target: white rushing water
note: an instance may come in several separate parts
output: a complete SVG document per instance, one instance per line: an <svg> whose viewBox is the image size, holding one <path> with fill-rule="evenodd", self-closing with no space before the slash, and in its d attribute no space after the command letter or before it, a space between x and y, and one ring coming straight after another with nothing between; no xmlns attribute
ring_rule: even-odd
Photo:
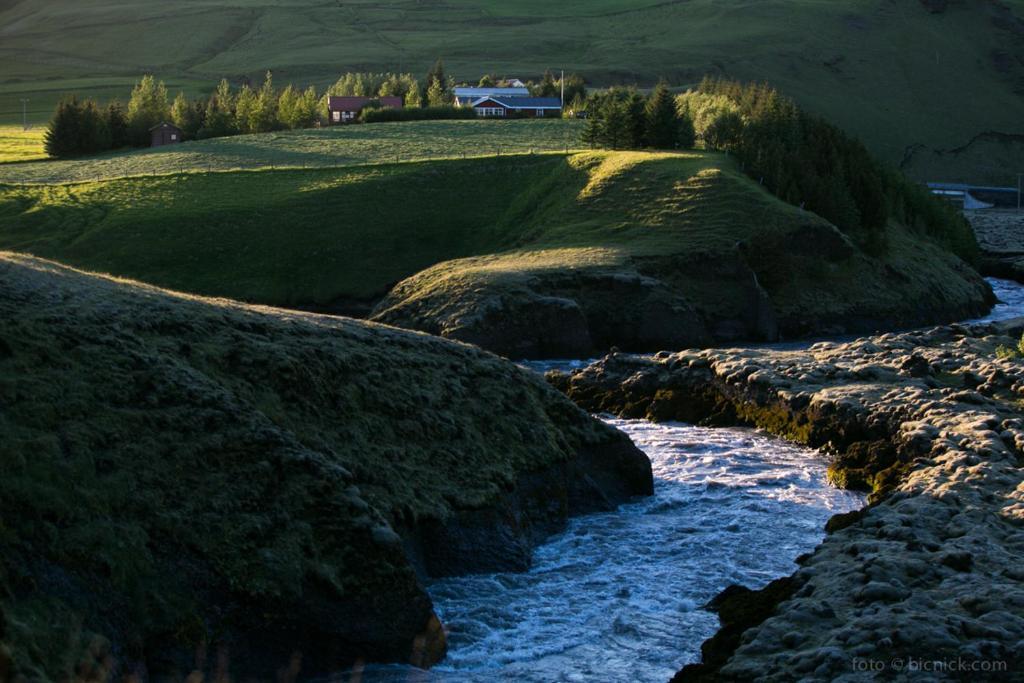
<svg viewBox="0 0 1024 683"><path fill-rule="evenodd" d="M993 290L999 301L988 315L968 322L991 322L1024 316L1024 286L1014 281L995 278L986 278Z"/></svg>
<svg viewBox="0 0 1024 683"><path fill-rule="evenodd" d="M397 667L374 668L365 672L362 680L477 681L667 681L683 664L699 660L699 645L718 629L717 617L701 607L726 586L736 583L758 588L795 570L794 559L814 548L823 538L823 524L832 514L862 507L864 496L831 488L825 480L825 459L816 452L748 429L713 429L684 425L607 419L628 434L652 460L656 495L621 507L619 511L574 518L566 530L536 550L531 571L442 579L427 584L437 611L449 631L449 656L428 673Z"/></svg>
<svg viewBox="0 0 1024 683"><path fill-rule="evenodd" d="M794 560L821 542L825 521L833 514L859 508L865 503L863 495L831 488L825 479L826 461L819 453L749 429L710 429L681 424L605 419L625 432L652 459L656 494L608 513L571 519L566 531L537 548L531 571L451 578L433 581L427 587L449 632L449 655L430 672L397 666L370 667L353 679L368 683L419 681L426 683L517 681L544 683L566 681L666 681L685 664L700 660L700 644L718 630L717 616L701 608L724 587L734 583L756 588L795 570ZM1000 302L987 316L967 322L997 321L1024 315L1024 286L1011 281L988 278ZM586 366L588 361L570 360L523 364L539 372L555 368L567 372Z"/></svg>

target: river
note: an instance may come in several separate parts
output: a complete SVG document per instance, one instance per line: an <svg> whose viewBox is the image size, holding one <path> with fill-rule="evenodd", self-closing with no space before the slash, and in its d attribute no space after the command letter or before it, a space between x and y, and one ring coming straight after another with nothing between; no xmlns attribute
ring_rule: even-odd
<svg viewBox="0 0 1024 683"><path fill-rule="evenodd" d="M397 666L371 666L355 678L370 683L417 680L426 683L513 681L545 683L561 681L666 681L685 664L700 660L700 644L718 630L717 616L701 608L724 587L736 583L756 588L796 570L795 558L813 549L824 537L823 525L831 515L861 507L866 502L862 494L837 490L825 481L826 460L821 454L750 429L711 429L676 423L662 424L602 418L626 432L653 462L655 495L611 512L572 519L565 531L537 548L531 571L449 578L427 584L439 616L449 630L449 657L428 672ZM1012 281L989 279L1001 303L979 322L1024 316L1024 287ZM584 360L529 364L537 370L582 368Z"/></svg>

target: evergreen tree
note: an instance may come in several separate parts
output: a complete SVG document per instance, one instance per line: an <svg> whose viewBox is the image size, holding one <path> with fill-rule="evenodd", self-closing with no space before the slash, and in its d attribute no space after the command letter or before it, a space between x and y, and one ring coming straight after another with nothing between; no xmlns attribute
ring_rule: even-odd
<svg viewBox="0 0 1024 683"><path fill-rule="evenodd" d="M316 87L311 85L303 92L297 107L301 113L299 121L301 127L313 127L321 118L321 109L319 105L319 98L317 92Z"/></svg>
<svg viewBox="0 0 1024 683"><path fill-rule="evenodd" d="M621 145L626 148L640 148L644 146L646 127L646 99L634 89L630 89L626 93L624 100L626 107L627 122L626 127L626 139Z"/></svg>
<svg viewBox="0 0 1024 683"><path fill-rule="evenodd" d="M60 101L44 135L44 146L48 155L55 158L66 158L80 155L80 106L76 97L72 96Z"/></svg>
<svg viewBox="0 0 1024 683"><path fill-rule="evenodd" d="M145 75L136 85L133 89L127 111L130 142L136 146L148 146L150 142L150 129L155 126L171 119L170 105L166 88L163 82L159 82L151 75Z"/></svg>
<svg viewBox="0 0 1024 683"><path fill-rule="evenodd" d="M439 107L447 104L445 89L441 80L434 80L428 88L426 98L428 107Z"/></svg>
<svg viewBox="0 0 1024 683"><path fill-rule="evenodd" d="M111 137L104 114L96 102L90 99L83 103L80 124L80 129L82 137L81 144L82 154L94 154L111 149Z"/></svg>
<svg viewBox="0 0 1024 683"><path fill-rule="evenodd" d="M644 143L649 147L664 149L673 149L679 145L680 137L680 120L675 101L670 93L666 82L662 79L651 94L645 106L644 116L645 120Z"/></svg>
<svg viewBox="0 0 1024 683"><path fill-rule="evenodd" d="M234 117L234 124L239 133L249 133L254 132L250 126L254 120L254 114L257 104L257 96L252 90L249 85L244 85L235 98Z"/></svg>
<svg viewBox="0 0 1024 683"><path fill-rule="evenodd" d="M683 149L693 149L696 144L696 133L693 120L687 111L679 112L678 146Z"/></svg>
<svg viewBox="0 0 1024 683"><path fill-rule="evenodd" d="M109 103L105 112L106 125L110 136L110 145L111 149L120 149L129 145L129 137L127 117L124 107L119 100L114 100Z"/></svg>
<svg viewBox="0 0 1024 683"><path fill-rule="evenodd" d="M269 70L265 76L264 83L256 94L252 109L249 114L248 131L256 133L267 132L275 129L277 121L277 95L273 85L272 74Z"/></svg>
<svg viewBox="0 0 1024 683"><path fill-rule="evenodd" d="M428 73L424 84L427 91L433 86L435 82L440 82L442 90L447 82L442 58L439 57Z"/></svg>
<svg viewBox="0 0 1024 683"><path fill-rule="evenodd" d="M299 123L301 115L300 102L301 104L301 96L290 83L280 94L278 99L277 116L278 122L281 127L291 129L295 129L300 127Z"/></svg>
<svg viewBox="0 0 1024 683"><path fill-rule="evenodd" d="M233 112L234 106L234 96L232 92L230 84L226 79L222 79L219 83L215 93L219 107L225 111L229 112Z"/></svg>
<svg viewBox="0 0 1024 683"><path fill-rule="evenodd" d="M422 106L423 98L420 85L417 81L409 76L409 80L404 98L404 103L406 107L414 108L418 108Z"/></svg>
<svg viewBox="0 0 1024 683"><path fill-rule="evenodd" d="M205 111L198 103L194 103L187 98L183 92L179 92L171 106L171 121L182 130L184 139L191 140L197 137L198 131L202 128Z"/></svg>
<svg viewBox="0 0 1024 683"><path fill-rule="evenodd" d="M202 139L234 135L239 132L236 123L233 106L234 102L234 96L227 81L223 79L217 89L208 102L203 119L203 125L197 134L197 138Z"/></svg>
<svg viewBox="0 0 1024 683"><path fill-rule="evenodd" d="M44 146L50 156L58 158L66 158L97 153L111 148L111 138L105 115L93 100L80 101L74 96L62 100L59 104L44 136Z"/></svg>

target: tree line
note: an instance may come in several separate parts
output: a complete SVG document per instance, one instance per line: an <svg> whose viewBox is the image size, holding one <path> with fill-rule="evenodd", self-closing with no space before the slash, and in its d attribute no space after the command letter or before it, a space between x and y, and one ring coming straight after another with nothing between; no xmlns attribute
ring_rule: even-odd
<svg viewBox="0 0 1024 683"><path fill-rule="evenodd" d="M695 143L695 133L693 121L686 111L679 108L666 83L663 79L646 98L634 88L615 87L592 95L575 111L585 111L587 116L581 139L585 144L616 149L657 148L661 149L692 148Z"/></svg>
<svg viewBox="0 0 1024 683"><path fill-rule="evenodd" d="M202 139L240 134L310 127L321 119L321 99L313 85L303 91L289 85L279 92L274 86L272 75L268 72L262 85L255 89L247 84L236 90L224 79L208 98L191 99L180 93L171 101L165 84L150 75L144 76L133 88L127 106L116 100L101 108L95 100L67 97L60 102L44 136L46 151L51 157L70 157L97 153L113 149L150 146L150 129L164 122L170 122L182 130L184 139Z"/></svg>
<svg viewBox="0 0 1024 683"><path fill-rule="evenodd" d="M944 202L894 168L877 161L862 143L823 119L801 110L794 102L766 84L745 84L730 80L705 78L696 91L678 97L678 108L695 121L695 130L707 147L728 151L738 158L745 172L782 200L803 207L829 220L870 253L881 253L887 248L886 227L891 220L928 234L970 263L977 260L977 244L965 219Z"/></svg>
<svg viewBox="0 0 1024 683"><path fill-rule="evenodd" d="M455 81L445 70L443 60L438 59L422 80L409 73L375 72L348 72L321 93L313 85L301 90L290 84L282 90L275 88L272 73L268 71L262 84L256 87L246 84L236 89L224 78L209 97L189 98L181 92L171 101L166 85L151 75L144 76L134 87L126 105L116 100L103 107L94 100L70 96L60 102L45 135L45 147L49 156L61 158L88 155L126 147L144 147L150 144L150 129L167 121L181 129L185 140L200 139L312 127L326 120L328 96L401 97L404 107L401 112L389 111L372 104L361 113L360 121L366 122L453 118L474 118L474 113L453 106ZM538 96L558 96L563 84L548 70L539 82L527 82L532 94ZM573 73L565 78L566 95L581 101L586 95L583 77ZM479 81L484 87L500 82L495 76L485 75Z"/></svg>

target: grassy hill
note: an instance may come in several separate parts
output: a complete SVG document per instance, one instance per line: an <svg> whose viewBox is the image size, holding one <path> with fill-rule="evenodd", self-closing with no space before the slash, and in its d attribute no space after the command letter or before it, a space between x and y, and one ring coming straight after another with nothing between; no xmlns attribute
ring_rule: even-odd
<svg viewBox="0 0 1024 683"><path fill-rule="evenodd" d="M630 348L669 348L720 339L774 338L780 328L786 335L917 323L961 317L984 306L988 289L967 266L923 237L891 225L888 253L880 260L869 256L823 219L773 198L724 155L710 153L588 152L444 160L347 168L180 174L62 185L0 186L0 248L27 252L91 270L114 273L181 290L260 303L364 314L398 283L403 282L378 309L380 320L475 342L510 355L548 355L537 337L560 325L570 329L557 308L568 302L574 326L586 328L562 352L584 353L616 344ZM507 306L552 315L527 334L483 315L489 311L530 327L531 315L501 313ZM522 348L475 336L483 328L527 344Z"/></svg>
<svg viewBox="0 0 1024 683"><path fill-rule="evenodd" d="M1019 93L1024 82L1024 28L1017 17L1024 7L1022 0L905 1L735 0L616 0L562 4L526 0L447 0L443 2L347 0L344 4L305 0L270 3L259 0L183 0L173 3L145 3L134 0L12 0L0 5L0 123L18 121L21 97L30 97L34 116L45 119L60 93L69 90L105 97L118 91L123 98L139 70L153 70L176 87L193 92L224 76L240 79L273 68L277 82L328 84L343 70L388 68L423 72L439 54L458 78L474 79L487 70L529 78L547 68L579 70L596 83L631 82L650 84L661 74L682 86L710 72L745 80L768 80L804 105L864 138L884 158L926 178L966 178L1008 183L1024 163L1021 141L983 136L986 130L1020 135L1024 110Z"/></svg>
<svg viewBox="0 0 1024 683"><path fill-rule="evenodd" d="M535 375L476 348L368 323L205 300L89 274L30 257L0 252L0 557L0 680L104 681L143 668L155 680L182 680L196 668L211 678L222 653L229 676L242 680L270 680L299 655L303 678L325 677L358 659L431 665L444 655L444 636L419 576L528 567L533 542L564 524L567 515L593 511L651 491L650 461L622 434L590 417Z"/></svg>
<svg viewBox="0 0 1024 683"><path fill-rule="evenodd" d="M474 157L549 151L566 151L578 147L583 121L558 119L543 121L512 120L502 121L455 120L371 124L227 137L143 150L113 153L91 158L0 165L0 183L59 183L144 175L158 175L194 171L217 171L279 167L309 168L346 166L426 159ZM40 135L38 130L24 132L0 128L0 152L29 154L25 140Z"/></svg>

